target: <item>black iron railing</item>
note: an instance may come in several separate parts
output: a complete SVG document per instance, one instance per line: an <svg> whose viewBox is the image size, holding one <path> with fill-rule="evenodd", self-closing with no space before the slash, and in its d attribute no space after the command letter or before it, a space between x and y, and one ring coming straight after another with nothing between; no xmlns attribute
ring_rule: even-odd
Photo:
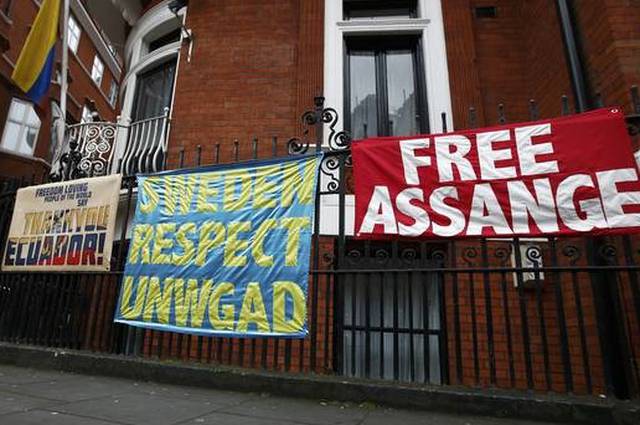
<svg viewBox="0 0 640 425"><path fill-rule="evenodd" d="M164 114L129 123L115 122L86 122L67 126L64 138L65 142L57 152L53 162L50 179L57 181L120 173L126 176L132 176L138 173L150 173L165 170L168 144L169 121L169 109L165 108Z"/></svg>
<svg viewBox="0 0 640 425"><path fill-rule="evenodd" d="M339 374L348 377L429 384L504 388L594 395L604 394L621 398L638 397L640 385L640 244L635 236L602 238L483 239L432 243L396 241L386 243L354 241L347 233L347 214L351 166L348 134L338 130L338 115L318 98L314 109L302 117L309 130L302 136L285 142L275 137L196 147L194 151L177 150L174 166L179 168L306 152L316 149L326 149L317 193L308 299L309 334L303 341L280 338L249 339L206 337L136 329L111 322L127 250L128 216L134 210L137 193L134 177L125 177L121 194L120 223L109 273L0 273L0 340L13 342L141 356L200 361L298 373L303 372ZM0 233L3 245L13 206L16 185L6 186L0 200ZM637 112L629 117L630 133L637 136L638 95L633 91ZM535 103L530 103L531 119L538 116ZM500 106L500 122L507 122L505 108ZM323 233L323 223L330 221L333 231ZM338 206L332 210L325 207L327 199ZM568 113L568 101L562 100L562 111Z"/></svg>

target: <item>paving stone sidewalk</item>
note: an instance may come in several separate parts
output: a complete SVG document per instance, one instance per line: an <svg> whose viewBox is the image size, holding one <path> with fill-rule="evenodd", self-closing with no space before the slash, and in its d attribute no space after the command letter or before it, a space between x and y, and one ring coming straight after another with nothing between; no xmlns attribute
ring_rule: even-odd
<svg viewBox="0 0 640 425"><path fill-rule="evenodd" d="M281 397L267 394L245 393L143 382L112 378L81 375L52 371L45 371L0 365L0 425L32 425L36 424L59 425L100 425L115 424L140 425L144 424L161 425L187 424L250 425L258 424L273 425L305 424L384 425L393 424L412 425L417 424L436 425L544 425L539 422L439 414L424 412L392 409L366 404L359 405L322 400L305 400Z"/></svg>

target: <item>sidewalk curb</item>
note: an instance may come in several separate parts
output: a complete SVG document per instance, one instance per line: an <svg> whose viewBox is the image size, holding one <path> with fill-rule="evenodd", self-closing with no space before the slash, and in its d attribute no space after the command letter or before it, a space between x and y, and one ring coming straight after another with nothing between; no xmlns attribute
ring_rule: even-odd
<svg viewBox="0 0 640 425"><path fill-rule="evenodd" d="M0 343L0 363L32 368L61 370L68 372L152 381L170 384L195 386L238 391L263 392L292 397L360 402L366 401L387 406L443 412L534 420L589 424L631 425L640 423L640 404L636 402L609 400L599 400L588 397L557 395L546 395L500 390L480 390L450 387L429 387L342 379L334 376L298 375L228 367L152 360L80 351Z"/></svg>

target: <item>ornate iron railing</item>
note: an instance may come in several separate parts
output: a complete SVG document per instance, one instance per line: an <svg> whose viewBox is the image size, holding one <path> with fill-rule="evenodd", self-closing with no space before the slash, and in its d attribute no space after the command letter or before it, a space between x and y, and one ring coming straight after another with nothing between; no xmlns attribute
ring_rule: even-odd
<svg viewBox="0 0 640 425"><path fill-rule="evenodd" d="M117 170L125 175L134 175L138 173L146 173L164 170L167 148L167 135L169 123L168 112L168 108L163 115L134 122L127 128L128 134L127 140L122 157L118 166Z"/></svg>
<svg viewBox="0 0 640 425"><path fill-rule="evenodd" d="M50 179L54 181L75 179L85 177L106 175L112 173L121 173L127 176L142 173L162 171L165 166L165 156L167 149L167 136L169 120L167 108L164 114L127 124L111 122L90 122L71 125L66 128L63 146L54 159Z"/></svg>
<svg viewBox="0 0 640 425"><path fill-rule="evenodd" d="M336 113L316 98L315 109L302 117L309 130L285 144L289 154L325 149L315 201L316 211L308 293L309 336L302 340L283 338L248 339L199 336L130 328L112 321L126 255L130 222L124 218L117 234L109 273L0 273L0 341L160 358L187 360L285 372L339 374L349 378L532 391L638 399L640 393L640 241L636 235L602 238L477 239L422 242L401 240L361 242L350 237L347 231L351 171L348 135L338 130ZM284 143L275 138L260 141L256 136L241 149L240 142L198 145L193 153L180 148L178 167L200 166L283 155ZM153 134L158 129L151 124L130 125L122 140L143 141L123 146L122 164L111 165L126 172L162 165L163 149ZM0 247L8 230L16 187L0 194ZM127 218L135 207L135 177L123 179L122 213ZM634 89L634 113L628 119L630 134L637 139L640 102ZM68 154L69 163L82 161L79 145ZM325 232L318 226L331 220L335 225L335 233ZM323 207L323 200L338 200L334 211ZM498 106L500 123L507 122L504 106ZM530 103L532 119L538 117L534 101ZM562 112L569 114L568 102L565 97Z"/></svg>

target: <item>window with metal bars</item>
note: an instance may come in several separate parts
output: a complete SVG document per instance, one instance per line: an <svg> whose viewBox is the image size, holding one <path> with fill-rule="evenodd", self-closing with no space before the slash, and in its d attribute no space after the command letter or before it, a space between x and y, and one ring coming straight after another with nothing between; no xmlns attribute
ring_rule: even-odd
<svg viewBox="0 0 640 425"><path fill-rule="evenodd" d="M439 384L443 382L442 366L446 362L445 343L443 336L442 284L440 275L423 270L435 266L428 253L427 244L365 243L358 241L348 241L349 254L343 263L344 271L340 288L343 304L340 309L340 315L342 335L339 363L339 371L344 375L353 377ZM399 268L407 269L403 272L391 271ZM419 271L411 271L411 267L424 269Z"/></svg>

